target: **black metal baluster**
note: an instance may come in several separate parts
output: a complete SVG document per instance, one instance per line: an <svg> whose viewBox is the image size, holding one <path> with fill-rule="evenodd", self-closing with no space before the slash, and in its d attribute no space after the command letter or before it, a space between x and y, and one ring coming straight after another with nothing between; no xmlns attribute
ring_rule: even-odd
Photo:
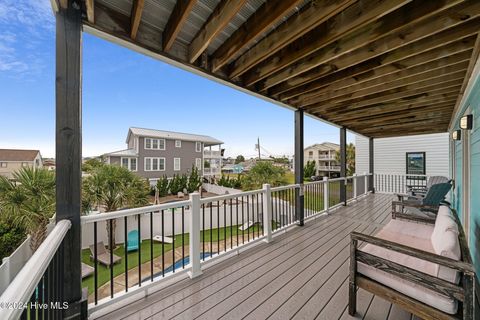
<svg viewBox="0 0 480 320"><path fill-rule="evenodd" d="M202 247L203 249L202 260L205 261L205 204L202 204ZM193 212L190 213L193 214Z"/></svg>
<svg viewBox="0 0 480 320"><path fill-rule="evenodd" d="M51 300L50 297L50 290L51 286L50 277L50 265L46 270L44 274L44 299L46 304L49 305L50 305ZM46 308L45 311L45 317L46 319L50 319L50 315L51 313L50 308Z"/></svg>
<svg viewBox="0 0 480 320"><path fill-rule="evenodd" d="M171 208L172 216L172 272L175 273L175 266L176 262L175 257L175 208Z"/></svg>
<svg viewBox="0 0 480 320"><path fill-rule="evenodd" d="M182 206L182 269L186 268L185 267L185 238L184 219L184 206Z"/></svg>
<svg viewBox="0 0 480 320"><path fill-rule="evenodd" d="M113 300L114 294L114 290L113 271L113 250L114 246L113 241L113 219L109 219L109 243L110 263L110 295Z"/></svg>
<svg viewBox="0 0 480 320"><path fill-rule="evenodd" d="M128 218L126 215L124 218L124 248L125 262L124 260L125 266L125 292L128 292L128 253L127 249L128 245Z"/></svg>
<svg viewBox="0 0 480 320"><path fill-rule="evenodd" d="M138 237L137 240L139 245L138 252L138 275L139 281L138 283L140 288L142 283L141 262L141 220L141 215L139 214L138 213L137 218Z"/></svg>
<svg viewBox="0 0 480 320"><path fill-rule="evenodd" d="M35 289L30 299L28 309L29 307L29 316L30 320L32 320L36 318L36 307L35 303L36 297L35 298L36 292L36 290Z"/></svg>
<svg viewBox="0 0 480 320"><path fill-rule="evenodd" d="M238 227L239 229L238 218L238 198L239 197L235 198L236 210L236 229L235 227L236 233L236 240L237 248L239 245L239 232Z"/></svg>
<svg viewBox="0 0 480 320"><path fill-rule="evenodd" d="M261 197L261 204L260 206L262 215L261 213L262 234L262 236L265 236L265 224L264 226L265 218L265 214L266 214L263 209L264 207L264 193L262 193L260 199Z"/></svg>
<svg viewBox="0 0 480 320"><path fill-rule="evenodd" d="M162 220L161 230L162 244L161 248L162 256L162 277L166 276L165 275L165 249L164 245L165 243L164 239L165 235L165 227L164 229L165 223L165 218L164 211L162 208L161 212Z"/></svg>
<svg viewBox="0 0 480 320"><path fill-rule="evenodd" d="M250 219L249 212L250 211L249 206L249 196L246 197L247 201L247 242L251 241L250 240L250 229L249 224L250 220L248 219Z"/></svg>
<svg viewBox="0 0 480 320"><path fill-rule="evenodd" d="M97 260L98 255L97 246L97 223L95 220L94 225L94 252L94 301L95 305L99 304L98 303L98 258Z"/></svg>
<svg viewBox="0 0 480 320"><path fill-rule="evenodd" d="M245 232L244 227L245 222L244 215L244 197L242 196L241 200L242 216L242 244L244 244L245 243L244 238L244 230Z"/></svg>
<svg viewBox="0 0 480 320"><path fill-rule="evenodd" d="M213 235L212 231L213 227L212 223L213 217L213 212L212 214L213 206L213 202L210 202L210 251L212 255L213 253Z"/></svg>
<svg viewBox="0 0 480 320"><path fill-rule="evenodd" d="M38 286L38 296L39 304L42 305L43 305L44 301L44 276L42 276ZM42 308L37 312L39 312L39 316L38 318L42 320L44 319L44 308ZM64 259L60 260L63 261L63 260ZM62 296L63 298L63 295Z"/></svg>
<svg viewBox="0 0 480 320"><path fill-rule="evenodd" d="M153 244L153 212L150 212L150 268L151 278L151 282L153 282L154 276L154 271Z"/></svg>

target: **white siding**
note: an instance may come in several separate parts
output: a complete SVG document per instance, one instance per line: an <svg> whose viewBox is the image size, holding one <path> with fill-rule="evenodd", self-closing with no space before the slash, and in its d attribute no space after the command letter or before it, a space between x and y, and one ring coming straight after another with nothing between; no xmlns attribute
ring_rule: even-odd
<svg viewBox="0 0 480 320"><path fill-rule="evenodd" d="M374 173L406 174L406 152L426 152L426 175L438 175L449 176L449 137L448 133L441 133L437 134L421 135L412 136L374 139ZM356 136L356 171L359 175L364 172L368 172L368 138Z"/></svg>

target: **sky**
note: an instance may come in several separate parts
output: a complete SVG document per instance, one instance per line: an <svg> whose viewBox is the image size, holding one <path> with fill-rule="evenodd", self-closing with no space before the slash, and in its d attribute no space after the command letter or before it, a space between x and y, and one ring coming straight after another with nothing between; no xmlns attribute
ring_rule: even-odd
<svg viewBox="0 0 480 320"><path fill-rule="evenodd" d="M292 155L294 148L294 112L289 110L135 52L84 33L83 38L83 95L82 100L83 156L94 156L126 148L125 139L130 126L208 135L223 141L227 156L243 155L248 158L256 156L255 143L259 137L263 156L272 156ZM39 149L44 157L55 157L55 21L48 0L0 0L0 148ZM339 128L305 116L305 146L326 141L339 143ZM347 140L354 143L354 135L348 133Z"/></svg>

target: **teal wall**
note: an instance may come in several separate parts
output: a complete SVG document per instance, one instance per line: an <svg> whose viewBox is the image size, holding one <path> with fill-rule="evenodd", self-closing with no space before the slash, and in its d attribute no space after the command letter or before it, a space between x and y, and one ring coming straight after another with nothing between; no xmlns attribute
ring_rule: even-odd
<svg viewBox="0 0 480 320"><path fill-rule="evenodd" d="M466 109L470 106L471 112L474 116L473 130L471 131L470 144L470 173L471 189L470 206L471 210L470 217L470 236L469 245L473 261L476 269L477 277L480 278L480 75L476 79L472 90L457 114L455 123L456 127L452 130L459 129L459 117L464 114ZM455 170L455 185L456 187L452 195L452 203L462 221L463 216L461 202L462 196L462 142L460 141L455 143L455 157L456 161Z"/></svg>

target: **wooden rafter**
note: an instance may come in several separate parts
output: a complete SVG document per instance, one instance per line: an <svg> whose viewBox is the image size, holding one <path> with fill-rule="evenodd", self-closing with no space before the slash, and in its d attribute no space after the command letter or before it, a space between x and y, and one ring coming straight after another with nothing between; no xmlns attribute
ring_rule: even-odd
<svg viewBox="0 0 480 320"><path fill-rule="evenodd" d="M382 85L369 88L364 88L348 94L341 94L337 96L329 97L316 97L304 100L298 105L305 106L316 104L320 104L345 103L343 102L359 99L384 92L390 92L398 90L402 88L421 88L436 82L439 79L449 79L449 77L456 78L460 75L460 79L464 77L468 65L468 61L462 61L462 62L436 70L428 71L419 75L414 75L389 82L386 82Z"/></svg>
<svg viewBox="0 0 480 320"><path fill-rule="evenodd" d="M387 36L377 40L353 51L347 55L343 55L333 60L326 62L339 70L389 52L418 42L424 44L424 50L443 44L439 41L448 40L442 38L439 33L445 38L456 31L461 33L465 29L470 31L470 35L475 33L474 30L478 30L480 11L480 2L476 2L469 7L470 15L454 15L455 19L450 15L435 16L419 24L416 24L406 29L402 29ZM256 90L263 91L284 81L297 76L305 81L299 83L298 85L311 81L324 75L324 71L321 67L324 63L323 56L321 54L307 57L289 67L282 70L256 84ZM451 36L450 41L457 39ZM405 52L405 56L408 56L409 52ZM464 26L465 20L469 21Z"/></svg>
<svg viewBox="0 0 480 320"><path fill-rule="evenodd" d="M218 5L192 41L189 47L189 62L192 63L205 51L210 44L227 25L248 0L222 0Z"/></svg>
<svg viewBox="0 0 480 320"><path fill-rule="evenodd" d="M300 96L302 97L317 92L326 92L334 90L337 88L343 88L348 87L362 81L366 81L397 72L403 70L448 57L452 55L471 52L473 42L473 38L467 38L448 43L444 46L438 47L432 49L394 62L389 64L382 64L382 57L378 57L358 65L353 66L322 78L310 83L293 89L280 94L279 99L291 103L295 102L290 100L294 97Z"/></svg>
<svg viewBox="0 0 480 320"><path fill-rule="evenodd" d="M332 89L330 86L300 95L288 101L296 106L301 101L306 101L313 98L318 98L319 100L343 96L351 94L364 89L382 86L393 81L399 81L403 79L407 81L411 78L418 76L464 62L469 60L471 54L471 50L467 50L456 54L413 66L414 67L406 67L403 69L399 69L395 72L383 74L379 75L378 71L375 76L352 78L346 79L344 86L340 80ZM351 79L354 81L347 81Z"/></svg>
<svg viewBox="0 0 480 320"><path fill-rule="evenodd" d="M136 39L140 23L144 5L144 0L134 0L132 8L131 17L131 22L130 35L131 39L135 40Z"/></svg>
<svg viewBox="0 0 480 320"><path fill-rule="evenodd" d="M166 25L162 35L163 49L165 51L169 51L182 27L187 19L197 0L178 0L172 12Z"/></svg>
<svg viewBox="0 0 480 320"><path fill-rule="evenodd" d="M87 14L87 18L90 23L94 23L94 0L86 0L85 2Z"/></svg>
<svg viewBox="0 0 480 320"><path fill-rule="evenodd" d="M278 2L270 1L265 2L241 27L216 50L212 56L212 71L216 72L230 61L241 50L250 44L260 35L265 32L303 1L301 0L283 0Z"/></svg>
<svg viewBox="0 0 480 320"><path fill-rule="evenodd" d="M293 41L297 39L337 14L356 1L354 0L327 0L325 1L313 1L298 14L291 17L287 23L282 24L273 32L261 40L253 47L231 64L230 78L238 77L259 62L267 58Z"/></svg>

